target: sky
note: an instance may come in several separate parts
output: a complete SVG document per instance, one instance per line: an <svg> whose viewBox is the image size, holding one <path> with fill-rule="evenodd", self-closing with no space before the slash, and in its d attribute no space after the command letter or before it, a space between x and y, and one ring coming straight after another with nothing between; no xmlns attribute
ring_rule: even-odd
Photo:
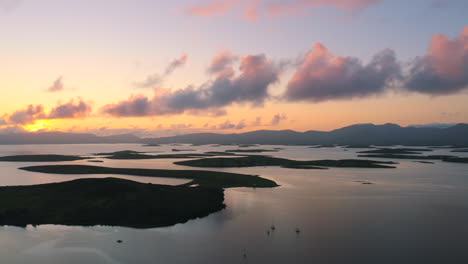
<svg viewBox="0 0 468 264"><path fill-rule="evenodd" d="M170 1L148 0L0 0L0 133L51 131L95 133L101 135L132 133L142 136L161 136L199 132L238 133L262 129L322 130L327 131L358 123L396 123L402 125L433 123L468 123L468 6L464 0L178 0Z"/></svg>

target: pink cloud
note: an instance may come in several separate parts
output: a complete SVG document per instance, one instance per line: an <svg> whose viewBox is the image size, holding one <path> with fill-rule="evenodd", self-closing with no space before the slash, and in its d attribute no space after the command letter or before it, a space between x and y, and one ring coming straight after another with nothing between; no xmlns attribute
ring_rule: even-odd
<svg viewBox="0 0 468 264"><path fill-rule="evenodd" d="M170 91L154 90L157 92L154 97L150 98L141 95L133 96L126 100L113 104L106 105L102 110L105 114L118 117L141 116L151 116L183 113L200 115L203 112L209 115L224 115L225 111L220 109L235 103L249 103L255 106L262 105L264 101L269 97L268 89L270 85L277 82L282 69L273 62L267 59L265 55L261 54L259 55L248 55L240 59L240 65L238 74L233 73L229 75L219 74L214 80L210 80L198 87L190 86L174 91ZM227 63L221 63L223 66ZM216 70L222 70L222 67Z"/></svg>
<svg viewBox="0 0 468 264"><path fill-rule="evenodd" d="M208 72L214 74L219 74L219 76L227 76L225 77L232 76L234 73L234 69L233 71L232 65L238 58L238 57L232 54L231 51L227 50L222 50L212 59L208 68Z"/></svg>
<svg viewBox="0 0 468 264"><path fill-rule="evenodd" d="M196 16L208 17L213 16L224 14L230 10L238 5L240 1L232 0L212 0L206 3L195 5L191 5L186 8L185 7L185 12L191 15Z"/></svg>
<svg viewBox="0 0 468 264"><path fill-rule="evenodd" d="M363 97L380 93L384 91L388 83L399 76L400 68L393 51L387 49L375 55L368 64L363 64L358 58L337 56L328 51L326 47L320 43L314 43L312 51L308 52L287 85L286 98L291 101L311 101L316 102L328 100L358 97Z"/></svg>
<svg viewBox="0 0 468 264"><path fill-rule="evenodd" d="M451 41L447 36L439 34L434 35L430 42L430 47L425 55L414 60L410 67L409 74L406 79L406 88L412 91L433 94L447 94L457 92L468 87L468 26L465 26L461 33Z"/></svg>
<svg viewBox="0 0 468 264"><path fill-rule="evenodd" d="M246 1L248 0L214 0L200 4L191 5L185 8L185 13L195 16L210 17L225 14L234 9L239 9L242 15L241 18L252 21L257 21L262 16L293 16L301 14L307 14L308 11L325 7L330 7L338 9L344 12L351 12L358 11L376 4L382 0L292 0L288 1L264 0Z"/></svg>
<svg viewBox="0 0 468 264"><path fill-rule="evenodd" d="M299 0L295 1L277 2L269 4L266 11L268 15L274 16L291 15L296 15L304 12L311 9L315 9L329 6L335 8L339 9L345 12L349 12L363 9L370 6L377 4L381 0Z"/></svg>

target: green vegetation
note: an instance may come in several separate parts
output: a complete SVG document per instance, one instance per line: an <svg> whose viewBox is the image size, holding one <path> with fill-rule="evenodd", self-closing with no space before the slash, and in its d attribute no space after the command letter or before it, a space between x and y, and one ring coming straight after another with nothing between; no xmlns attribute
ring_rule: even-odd
<svg viewBox="0 0 468 264"><path fill-rule="evenodd" d="M75 156L67 155L16 155L14 156L6 156L0 157L0 161L15 162L52 162L71 161L82 160L87 159L91 159L88 157Z"/></svg>
<svg viewBox="0 0 468 264"><path fill-rule="evenodd" d="M191 219L202 217L225 208L223 190L214 188L196 188L138 183L133 181L113 178L105 178L103 179L80 179L67 182L26 186L0 187L0 225L12 225L19 226L47 224L76 225L90 226L95 225L106 225L145 228L167 226L185 222Z"/></svg>
<svg viewBox="0 0 468 264"><path fill-rule="evenodd" d="M181 179L192 179L192 181L186 184L188 186L196 184L203 187L227 188L234 187L274 187L278 186L275 182L258 176L252 175L232 173L211 171L191 170L173 170L151 169L123 168L115 168L81 165L49 165L47 166L35 166L19 168L23 170L35 172L57 174L114 174L153 177L178 178Z"/></svg>
<svg viewBox="0 0 468 264"><path fill-rule="evenodd" d="M266 166L280 166L288 168L305 168L308 166L338 167L348 167L371 168L394 168L394 167L382 164L396 164L392 162L387 162L367 160L348 159L346 160L326 160L304 161L299 161L260 155L251 155L253 156L230 158L208 158L175 162L175 164L180 165L196 167L243 167ZM313 169L313 167L308 167L308 169Z"/></svg>

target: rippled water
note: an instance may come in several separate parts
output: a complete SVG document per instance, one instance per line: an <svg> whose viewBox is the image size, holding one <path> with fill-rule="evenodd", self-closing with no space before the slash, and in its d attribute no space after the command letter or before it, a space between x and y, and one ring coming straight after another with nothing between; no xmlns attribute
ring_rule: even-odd
<svg viewBox="0 0 468 264"><path fill-rule="evenodd" d="M226 209L204 218L165 228L143 229L98 226L94 227L72 227L47 225L35 227L20 228L8 226L0 228L0 263L363 263L468 263L468 179L468 164L444 163L436 160L434 164L422 164L407 160L398 160L398 169L376 169L332 168L328 170L306 170L269 167L214 169L218 170L259 175L276 181L281 187L269 189L236 188L225 190ZM35 154L70 154L88 155L92 153L131 150L166 153L174 149L195 149L199 152L233 149L237 146L175 146L145 147L129 144L103 145L38 145L0 146L0 155ZM0 162L0 185L25 185L69 180L89 176L85 175L50 175L21 171L16 168L38 163ZM334 159L355 158L357 149L326 148L314 149L301 146L284 146L284 150L267 154L296 159ZM125 161L107 160L103 163L90 163L83 161L59 163L120 167L183 169L194 169L172 164L173 160L133 160ZM185 180L114 175L120 177L137 181L176 185L186 182ZM448 150L439 149L429 154L449 154ZM268 235L267 231L273 223L277 229ZM369 181L376 184L364 185L355 181ZM296 234L295 227L300 227L300 234ZM261 146L261 148L272 148L278 146ZM454 153L466 157L468 153ZM92 177L109 177L109 175L98 175ZM124 241L120 245L115 241L120 239Z"/></svg>

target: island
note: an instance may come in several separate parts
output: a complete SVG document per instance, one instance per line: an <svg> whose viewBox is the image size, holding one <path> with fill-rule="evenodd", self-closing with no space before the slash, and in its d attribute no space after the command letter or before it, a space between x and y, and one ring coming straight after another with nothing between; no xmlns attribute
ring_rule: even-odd
<svg viewBox="0 0 468 264"><path fill-rule="evenodd" d="M432 149L414 148L379 148L379 149L363 151L357 152L359 153L378 154L404 154L402 155L409 154L421 154L421 152L433 151Z"/></svg>
<svg viewBox="0 0 468 264"><path fill-rule="evenodd" d="M268 156L256 155L251 156L230 158L206 158L174 162L174 164L195 167L215 167L219 168L234 167L243 167L266 166L279 166L287 168L304 169L323 169L318 167L347 167L368 168L396 168L388 165L397 164L393 162L366 160L353 159L339 160L325 160L303 161L292 160Z"/></svg>
<svg viewBox="0 0 468 264"><path fill-rule="evenodd" d="M238 187L270 188L279 186L274 181L253 175L212 171L192 170L175 170L153 169L123 168L116 168L95 166L83 165L46 165L44 166L34 166L19 168L22 170L34 172L56 174L100 174L127 175L151 177L161 177L168 178L189 179L193 180L183 185L188 186L196 185L203 187L225 188Z"/></svg>
<svg viewBox="0 0 468 264"><path fill-rule="evenodd" d="M13 162L53 162L72 161L90 159L90 157L86 157L67 155L62 155L46 154L44 155L20 155L6 156L0 157L0 161Z"/></svg>
<svg viewBox="0 0 468 264"><path fill-rule="evenodd" d="M140 228L149 228L167 226L187 222L188 220L206 216L225 208L223 190L218 188L210 188L160 185L140 183L128 180L113 178L105 178L101 179L81 179L64 182L27 186L16 186L0 187L0 225L9 225L20 226L48 224L71 225L91 226L96 225L122 226Z"/></svg>

